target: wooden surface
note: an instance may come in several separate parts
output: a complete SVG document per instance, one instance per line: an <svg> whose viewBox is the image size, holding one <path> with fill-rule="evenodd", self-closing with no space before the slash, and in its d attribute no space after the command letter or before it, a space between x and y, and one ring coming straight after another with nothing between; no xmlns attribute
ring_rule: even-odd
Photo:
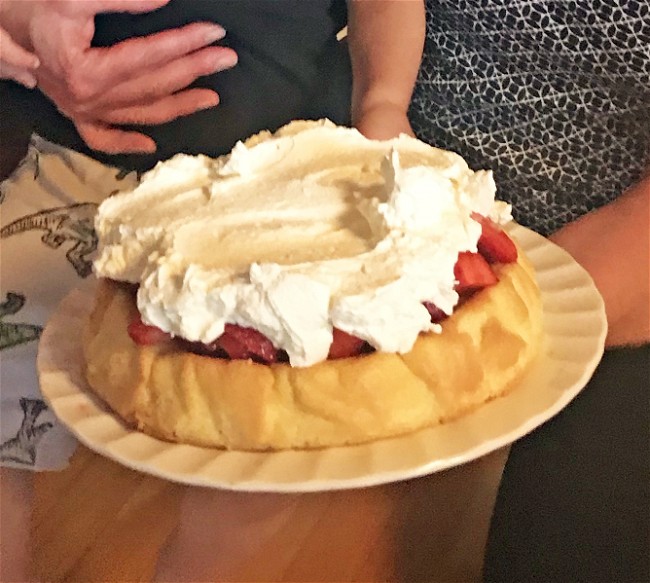
<svg viewBox="0 0 650 583"><path fill-rule="evenodd" d="M27 566L36 580L49 582L168 581L473 581L479 580L490 515L507 452L503 449L469 464L429 476L383 486L355 490L300 494L262 494L233 492L182 486L129 470L80 446L65 471L32 473L2 469L2 495L3 575L19 570L21 536L27 539ZM24 535L18 531L26 524Z"/></svg>

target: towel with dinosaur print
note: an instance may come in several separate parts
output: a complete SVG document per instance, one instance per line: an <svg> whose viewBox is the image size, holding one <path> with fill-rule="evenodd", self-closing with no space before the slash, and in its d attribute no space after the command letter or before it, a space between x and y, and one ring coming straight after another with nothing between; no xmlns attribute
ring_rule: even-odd
<svg viewBox="0 0 650 583"><path fill-rule="evenodd" d="M0 367L2 372L0 398L0 465L37 470L59 469L66 465L76 446L76 441L58 421L41 396L36 370L36 360L39 338L49 316L67 293L92 276L92 262L97 245L94 218L98 204L113 193L134 186L137 177L103 165L89 158L33 136L27 155L8 179L0 183L0 252L2 256L2 277L0 281Z"/></svg>

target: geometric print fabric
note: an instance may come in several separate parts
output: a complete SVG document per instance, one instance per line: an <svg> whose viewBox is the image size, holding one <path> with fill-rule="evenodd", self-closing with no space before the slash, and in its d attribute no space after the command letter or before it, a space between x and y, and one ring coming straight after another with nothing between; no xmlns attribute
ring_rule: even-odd
<svg viewBox="0 0 650 583"><path fill-rule="evenodd" d="M650 160L650 3L645 0L532 1L526 0L427 0L427 27L425 51L410 110L410 119L417 136L429 143L462 154L473 169L493 168L500 198L513 203L513 212L517 221L546 235L590 210L606 204L641 177Z"/></svg>

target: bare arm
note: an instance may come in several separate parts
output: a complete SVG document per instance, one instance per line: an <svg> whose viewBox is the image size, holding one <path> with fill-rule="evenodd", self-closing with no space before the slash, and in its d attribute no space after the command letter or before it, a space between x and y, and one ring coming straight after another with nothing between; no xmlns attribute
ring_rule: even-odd
<svg viewBox="0 0 650 583"><path fill-rule="evenodd" d="M609 326L607 341L608 346L644 343L650 341L650 175L629 189L615 201L578 219L552 235L551 239L569 252L591 275L604 298Z"/></svg>
<svg viewBox="0 0 650 583"><path fill-rule="evenodd" d="M370 138L389 138L402 133L414 134L406 117L422 56L425 32L425 13L423 0L349 0L349 45L353 76L352 109L352 123Z"/></svg>

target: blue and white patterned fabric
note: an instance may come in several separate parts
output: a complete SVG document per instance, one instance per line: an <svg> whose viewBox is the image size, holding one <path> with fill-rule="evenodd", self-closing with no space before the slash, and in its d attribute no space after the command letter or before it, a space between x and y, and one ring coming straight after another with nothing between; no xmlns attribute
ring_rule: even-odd
<svg viewBox="0 0 650 583"><path fill-rule="evenodd" d="M411 108L411 121L417 135L426 142L461 153L473 168L493 168L500 198L513 203L516 220L546 234L594 208L611 201L642 175L650 159L650 2L642 0L427 0L427 33L425 53Z"/></svg>

